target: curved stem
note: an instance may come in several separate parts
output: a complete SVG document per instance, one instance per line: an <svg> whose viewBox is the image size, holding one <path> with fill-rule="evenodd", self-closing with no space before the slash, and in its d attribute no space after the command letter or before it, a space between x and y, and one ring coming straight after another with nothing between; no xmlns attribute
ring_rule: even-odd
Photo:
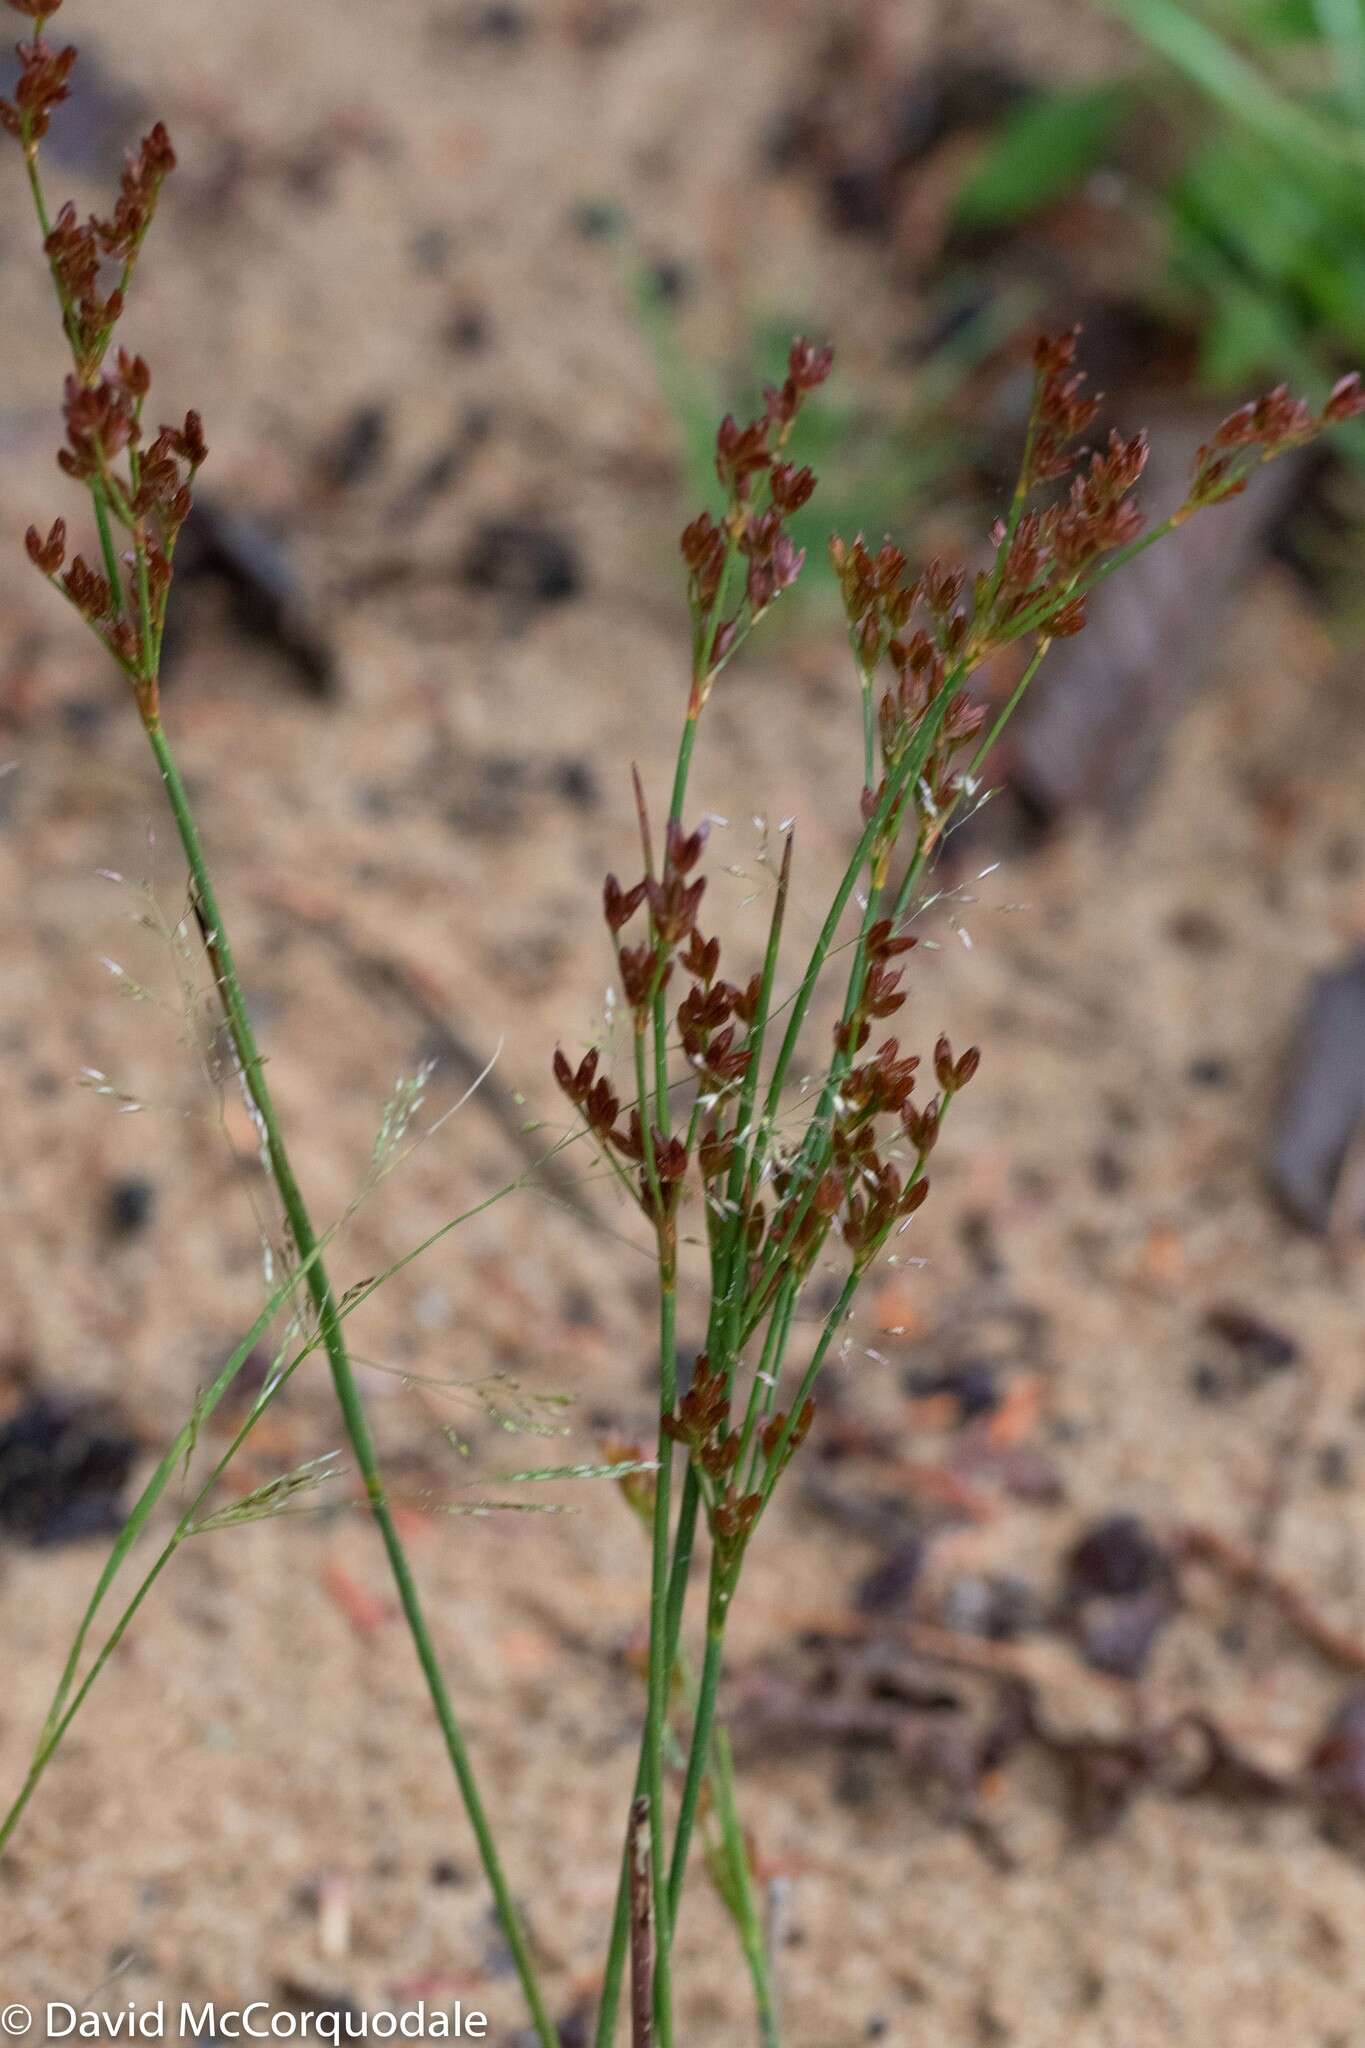
<svg viewBox="0 0 1365 2048"><path fill-rule="evenodd" d="M497 1912L542 2048L558 2048L558 2035L544 2003L526 1933L503 1870L463 1736L439 1664L404 1547L386 1501L379 1464L317 1239L284 1143L189 798L163 728L154 718L146 726L189 868L196 908L244 1086L258 1115L268 1162L301 1260L309 1261L307 1278L345 1427L363 1480L370 1511L381 1536L400 1601L493 1896Z"/></svg>

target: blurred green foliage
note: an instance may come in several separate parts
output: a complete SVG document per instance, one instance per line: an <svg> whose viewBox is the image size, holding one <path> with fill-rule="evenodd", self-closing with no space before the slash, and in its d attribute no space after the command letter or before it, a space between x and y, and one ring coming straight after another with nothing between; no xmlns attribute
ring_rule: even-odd
<svg viewBox="0 0 1365 2048"><path fill-rule="evenodd" d="M1094 87L1050 93L1026 100L1003 129L995 143L958 194L956 211L959 224L968 227L996 227L1020 222L1063 196L1101 160L1130 104L1126 89L1110 82Z"/></svg>
<svg viewBox="0 0 1365 2048"><path fill-rule="evenodd" d="M1270 370L1320 389L1336 368L1365 358L1365 0L1100 0L1139 34L1154 61L1125 86L1039 95L1006 122L961 198L963 223L1011 225L1074 187L1113 155L1121 130L1130 134L1127 175L1164 229L1171 281L1198 316L1204 378L1217 389L1239 387ZM1159 114L1175 147L1151 151L1152 120ZM1050 149L1057 178L1038 170Z"/></svg>

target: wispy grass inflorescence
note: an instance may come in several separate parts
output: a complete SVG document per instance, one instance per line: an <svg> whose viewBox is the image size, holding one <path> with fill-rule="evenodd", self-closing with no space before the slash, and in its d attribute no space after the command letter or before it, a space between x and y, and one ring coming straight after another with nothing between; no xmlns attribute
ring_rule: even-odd
<svg viewBox="0 0 1365 2048"><path fill-rule="evenodd" d="M726 1623L749 1547L812 1423L819 1376L871 1267L929 1197L928 1166L955 1098L977 1075L981 1054L938 1037L928 1062L881 1029L906 1005L905 969L924 875L1053 641L1085 630L1089 591L1148 546L1244 488L1255 469L1365 408L1358 378L1343 378L1319 413L1279 390L1233 415L1197 454L1186 498L1157 525L1146 527L1135 496L1148 457L1145 435L1081 444L1099 411L1079 368L1076 331L1040 339L1034 355L1034 394L1015 491L978 572L936 558L916 574L895 542L831 541L862 707L864 784L848 801L853 848L808 961L778 1001L793 847L786 834L763 967L739 983L722 974L722 939L704 925L706 827L683 822L698 726L721 672L803 566L784 523L817 484L787 453L804 401L830 374L831 350L795 341L785 382L752 423L722 422L715 447L723 510L699 514L680 538L692 619L692 676L666 819L656 838L637 777L643 872L627 883L608 875L602 905L634 1040L634 1099L624 1100L592 1048L575 1067L555 1053L557 1082L654 1234L660 1303L658 1471L651 1497L636 1479L631 1504L648 1509L653 1549L648 1705L632 1813L648 1813L654 1920L654 2025L665 2048L673 2039L670 1949L703 1782L708 1780L729 1853L725 1884L754 1977L762 2041L778 2039L763 1944L754 1942L752 1889L716 1708ZM704 1663L694 1697L671 1844L664 1819L665 1765L683 1616L699 1517L710 1539ZM690 1201L703 1212L710 1307L706 1342L679 1399L674 1360L681 1213ZM820 1073L788 1103L794 1059L818 990L842 976L840 1008ZM596 2048L614 2039L631 1914L630 1852L623 1863ZM842 1277L807 1356L793 1356L799 1305L817 1264L837 1253ZM1026 649L1016 684L994 712L967 687L983 664L1019 643ZM685 1468L675 1517L672 1464L680 1450Z"/></svg>
<svg viewBox="0 0 1365 2048"><path fill-rule="evenodd" d="M40 166L40 145L68 92L77 52L48 42L43 32L62 0L9 0L33 25L32 37L18 44L19 78L13 101L0 101L0 123L19 143L70 359L61 400L66 439L56 458L65 476L85 487L98 539L99 568L77 552L68 563L65 519L27 531L27 552L40 573L70 602L128 680L162 780L189 871L191 908L213 979L241 1088L286 1220L300 1284L307 1292L369 1508L385 1546L397 1591L538 2038L548 2048L556 2041L527 1936L502 1865L382 1477L342 1326L347 1302L339 1303L283 1137L191 803L161 719L159 677L177 539L192 508L191 488L208 451L197 411L147 437L144 419L152 375L145 358L119 347L108 365L114 332L126 312L136 267L175 154L165 127L157 122L127 160L111 215L81 220L72 202L50 214ZM75 1670L93 1614L125 1552L117 1545L77 1638L25 1785L0 1828L3 1844L125 1621L78 1689ZM165 1481L161 1467L133 1518L140 1526ZM109 262L117 265L117 283L105 294L101 279ZM189 1527L183 1524L153 1571L152 1578ZM267 1392L276 1393L293 1365L275 1372ZM380 1142L388 1152L403 1136L389 1127ZM292 1283L274 1297L277 1307L293 1294ZM385 1167L382 1155L372 1162L372 1177Z"/></svg>

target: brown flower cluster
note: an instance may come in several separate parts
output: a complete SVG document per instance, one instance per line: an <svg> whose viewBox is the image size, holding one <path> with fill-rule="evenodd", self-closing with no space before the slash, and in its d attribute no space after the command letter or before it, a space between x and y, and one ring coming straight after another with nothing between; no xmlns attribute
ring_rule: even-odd
<svg viewBox="0 0 1365 2048"><path fill-rule="evenodd" d="M984 756L983 710L962 687L987 655L1028 636L1035 644L1022 689L1051 641L1084 628L1086 591L1097 578L1189 514L1238 488L1248 468L1365 409L1359 380L1344 378L1318 413L1277 392L1232 416L1198 457L1189 504L1149 532L1134 500L1149 454L1145 436L1110 436L1097 450L1078 443L1097 415L1076 362L1075 332L1041 340L1035 353L1035 392L1021 474L1008 515L993 531L990 562L975 576L938 558L914 576L900 547L834 540L831 549L864 696L869 777L856 872L866 864L874 902L854 950L845 1000L815 1108L796 1140L779 1139L775 1106L806 1000L802 991L767 1096L759 1097L757 1067L773 997L770 970L737 984L723 976L720 941L700 928L706 831L670 821L657 867L637 782L645 872L628 885L609 875L602 902L634 1028L639 1092L667 1105L666 1049L680 1045L695 1086L683 1135L662 1131L623 1105L592 1051L575 1068L557 1051L556 1079L659 1232L661 1268L673 1282L677 1211L694 1165L704 1202L713 1284L712 1348L663 1427L687 1449L706 1499L717 1544L737 1560L778 1472L809 1423L808 1409L732 1426L731 1401L742 1353L766 1318L788 1313L826 1245L842 1238L853 1284L929 1196L928 1168L949 1104L978 1071L980 1052L939 1039L932 1058L933 1093L916 1094L923 1062L879 1030L905 1006L905 958L916 941L901 928L918 877ZM764 418L744 426L727 418L717 439L717 468L730 502L722 522L703 515L682 536L694 626L694 677L677 787L684 788L693 725L717 672L747 629L799 569L783 521L809 497L815 478L786 460L785 437L805 395L829 371L828 353L797 342L782 392L770 392ZM787 843L768 958L775 961L792 847ZM889 872L906 819L908 860L894 892ZM744 595L732 606L727 590L742 561Z"/></svg>
<svg viewBox="0 0 1365 2048"><path fill-rule="evenodd" d="M13 102L0 97L0 125L19 140L27 152L32 150L47 131L53 109L68 97L68 80L78 52L71 45L59 50L47 43L39 31L32 40L17 44L20 73ZM35 19L41 31L42 20L55 9L20 4L20 0L9 0L16 10Z"/></svg>
<svg viewBox="0 0 1365 2048"><path fill-rule="evenodd" d="M123 311L130 275L153 216L160 188L176 161L166 129L159 121L126 162L112 219L80 221L72 201L63 205L46 239L45 248L64 310L79 376L88 380L98 369L113 330ZM102 262L112 258L122 262L121 281L102 297L99 282Z"/></svg>
<svg viewBox="0 0 1365 2048"><path fill-rule="evenodd" d="M683 1141L651 1127L646 1151L646 1133L637 1107L621 1122L621 1099L605 1076L598 1074L599 1055L593 1047L574 1070L560 1048L556 1049L553 1064L556 1080L608 1157L639 1170L638 1199L642 1208L660 1227L668 1221L677 1205L690 1158ZM657 1182L658 1202L653 1191Z"/></svg>
<svg viewBox="0 0 1365 2048"><path fill-rule="evenodd" d="M1025 456L1011 516L992 530L993 563L970 581L963 569L935 559L919 577L909 578L905 554L889 540L873 553L862 538L830 542L855 658L867 690L884 663L894 676L877 704L876 729L884 775L880 785L863 790L863 817L868 821L883 807L888 785L917 742L923 747L910 788L884 816L882 847L894 845L904 806L914 798L929 819L945 814L962 789L959 756L981 729L985 714L961 686L990 654L1030 630L1052 639L1081 631L1085 623L1085 599L1077 588L1104 558L1136 541L1143 523L1131 496L1147 463L1147 438L1110 435L1107 446L1086 458L1074 440L1095 419L1095 402L1084 395L1084 374L1075 369L1075 331L1040 340L1035 351L1035 391ZM1025 501L1037 488L1069 478L1069 489L1048 505L1028 508Z"/></svg>
<svg viewBox="0 0 1365 2048"><path fill-rule="evenodd" d="M62 392L65 441L56 458L64 473L90 490L101 522L103 568L96 570L78 553L66 567L66 523L55 521L45 538L32 526L26 537L27 552L39 570L57 585L134 681L144 717L155 716L157 670L176 540L191 508L190 482L207 454L200 416L191 410L180 427L162 426L149 446L144 445L143 411L152 379L144 358L119 348L112 372L103 368L140 249L175 157L165 126L158 122L127 157L111 217L81 219L71 201L62 206L47 229L44 244L74 365ZM0 122L19 138L29 159L40 220L46 225L36 151L54 107L66 96L76 50L53 51L42 39L41 28L60 0L9 0L13 7L38 25L33 42L19 44L20 78L13 103L0 103ZM116 556L110 531L111 522L131 536L131 552L123 563ZM101 268L110 261L121 265L117 284L104 291Z"/></svg>
<svg viewBox="0 0 1365 2048"><path fill-rule="evenodd" d="M704 510L683 532L679 546L688 571L688 591L694 626L692 716L697 716L720 667L780 593L796 581L806 559L787 531L786 520L809 500L817 482L812 471L783 460L787 442L806 398L829 377L833 351L798 337L789 351L788 373L781 387L766 387L763 416L743 426L728 414L718 429L715 462L717 476L726 493L726 509L719 522ZM735 570L741 560L744 565L743 592L730 592Z"/></svg>
<svg viewBox="0 0 1365 2048"><path fill-rule="evenodd" d="M866 969L855 1000L836 1032L836 1051L846 1056L825 1146L814 1162L800 1154L773 1167L771 1212L753 1183L726 1190L738 1149L750 1134L740 1130L736 1097L754 1056L752 1036L761 1000L762 978L755 974L741 987L720 976L720 939L703 937L696 924L703 884L689 877L706 839L702 829L690 835L669 832L662 877L647 875L627 890L611 875L604 886L604 910L638 1031L647 1028L652 1007L678 967L690 978L672 1019L700 1090L695 1160L711 1206L723 1212L733 1193L744 1256L745 1295L754 1314L768 1307L784 1277L806 1275L842 1217L842 1236L860 1265L874 1256L894 1226L915 1212L929 1193L924 1166L937 1136L944 1101L969 1081L980 1059L974 1047L955 1061L943 1039L934 1058L941 1096L923 1109L911 1101L920 1060L889 1037L866 1061L856 1061L875 1023L893 1016L906 1001L899 961L916 943L882 918L865 941ZM605 1152L637 1173L636 1198L651 1220L671 1223L693 1162L686 1140L652 1129L650 1166L638 1107L626 1114L593 1049L574 1069L560 1049L554 1055L555 1078ZM637 947L622 945L620 935L636 913L649 908L649 932ZM893 1147L908 1141L915 1161L907 1173L884 1150L888 1137ZM892 1120L885 1137L877 1120Z"/></svg>
<svg viewBox="0 0 1365 2048"><path fill-rule="evenodd" d="M63 205L44 244L63 305L79 372L85 378L96 372L124 306L129 276L154 213L160 188L176 161L165 127L158 122L126 162L112 219L80 221L72 201ZM121 281L102 298L98 284L103 261L112 258L123 263Z"/></svg>
<svg viewBox="0 0 1365 2048"><path fill-rule="evenodd" d="M1321 410L1316 412L1282 385L1231 413L1221 424L1210 441L1196 451L1193 479L1188 497L1176 515L1177 524L1202 507L1229 499L1245 490L1250 475L1257 466L1309 443L1326 427L1351 420L1365 412L1365 392L1358 372L1340 377Z"/></svg>
<svg viewBox="0 0 1365 2048"><path fill-rule="evenodd" d="M945 1105L976 1073L981 1056L974 1046L956 1058L946 1037L940 1037L933 1058L940 1094L921 1107L912 1100L921 1060L902 1053L897 1036L885 1039L871 1057L851 1065L841 1078L834 1104L831 1149L844 1209L843 1235L858 1267L870 1262L897 1225L914 1215L930 1192L924 1169L937 1140ZM907 999L901 984L903 970L890 964L916 944L912 937L894 934L889 919L875 923L866 940L867 971L848 1015L836 1028L836 1053L858 1053L869 1041L872 1023L894 1016ZM885 1148L889 1137L892 1146L905 1142L914 1156L913 1168L905 1175ZM879 1126L879 1120L890 1120L889 1133Z"/></svg>
<svg viewBox="0 0 1365 2048"><path fill-rule="evenodd" d="M1073 464L1070 449L1078 437L1092 424L1098 413L1099 399L1085 393L1086 376L1075 368L1080 329L1075 328L1057 335L1040 337L1034 349L1035 396L1031 423L1019 485L1025 494L1069 474Z"/></svg>
<svg viewBox="0 0 1365 2048"><path fill-rule="evenodd" d="M727 1086L744 1072L748 1057L735 1046L731 1015L742 1015L745 996L717 978L719 940L703 940L696 923L706 881L694 873L709 836L705 822L690 834L671 820L665 835L663 868L657 875L647 855L647 873L628 889L610 874L603 887L603 912L614 946L623 989L638 1032L646 1030L653 1006L661 998L678 963L695 977L676 1019L684 1045L697 1070L715 1086ZM690 1156L682 1140L652 1128L646 1133L637 1108L620 1122L621 1101L607 1080L598 1074L598 1054L591 1050L574 1070L558 1048L553 1059L556 1079L602 1147L620 1163L637 1169L640 1206L660 1225L675 1209ZM623 944L621 934L642 909L648 912L648 931L637 945Z"/></svg>
<svg viewBox="0 0 1365 2048"><path fill-rule="evenodd" d="M733 1571L761 1512L765 1497L809 1432L814 1415L814 1402L808 1398L792 1422L784 1409L769 1415L755 1431L761 1457L751 1485L741 1494L735 1475L746 1448L746 1434L732 1425L730 1383L725 1374L712 1368L707 1352L696 1358L689 1390L662 1422L663 1432L686 1449L694 1463L711 1483L709 1522L717 1548L717 1564L723 1580Z"/></svg>
<svg viewBox="0 0 1365 2048"><path fill-rule="evenodd" d="M66 380L63 409L68 439L57 460L66 474L99 490L113 515L134 536L135 548L125 593L77 555L59 581L66 596L130 674L149 682L162 629L176 538L191 508L190 480L207 455L200 417L191 410L180 429L163 425L149 447L139 456L141 408L150 386L150 373L143 358L118 351L116 372L89 386L72 374ZM57 520L45 540L30 526L25 541L30 558L49 579L56 579L65 559L65 521ZM116 472L114 465L120 455L128 456L126 476ZM147 616L140 619L143 577L146 583ZM140 620L140 634L130 621Z"/></svg>

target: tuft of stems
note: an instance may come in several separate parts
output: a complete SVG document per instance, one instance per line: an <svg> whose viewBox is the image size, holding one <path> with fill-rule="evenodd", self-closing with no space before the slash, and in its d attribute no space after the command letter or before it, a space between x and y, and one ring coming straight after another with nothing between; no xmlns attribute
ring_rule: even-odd
<svg viewBox="0 0 1365 2048"><path fill-rule="evenodd" d="M915 575L899 546L833 539L830 552L843 603L861 713L864 778L849 807L854 845L805 966L778 1002L793 848L787 836L761 969L738 981L723 976L721 938L703 927L705 822L688 831L683 819L701 719L724 669L804 566L786 522L813 494L817 478L787 452L803 406L831 372L831 351L798 339L760 419L721 422L714 457L724 508L700 513L680 536L692 622L692 668L661 853L656 863L638 777L644 872L628 883L607 876L602 907L634 1033L634 1101L622 1102L594 1047L575 1066L555 1052L559 1087L655 1236L661 1300L658 1475L651 1504L651 1622L646 1711L636 1792L648 1794L656 1952L653 2026L662 2045L673 2041L671 1950L699 1814L708 1789L726 1845L714 1872L750 1963L764 2048L778 2040L776 2009L718 1712L728 1619L751 1543L811 1425L820 1375L870 1270L929 1197L928 1165L954 1100L978 1073L981 1052L938 1037L928 1061L880 1031L903 1007L922 882L1053 642L1084 630L1088 592L1141 551L1245 488L1256 468L1365 409L1358 378L1344 378L1317 412L1280 389L1234 413L1196 454L1185 499L1155 526L1146 526L1134 496L1148 459L1146 437L1110 437L1093 453L1080 444L1098 413L1079 370L1075 331L1041 339L1034 353L1034 396L1015 490L977 571L936 559ZM682 1752L670 1853L663 1800L668 1704L681 1672L679 1644L699 1520L709 1540L703 1660ZM706 1342L679 1396L673 1348L682 1210L690 1200L703 1215L710 1301ZM814 1086L792 1106L789 1082L814 1004L836 975L843 977L837 1020ZM623 1868L594 2043L614 2041L628 1924L629 1872ZM803 1363L794 1351L799 1307L814 1271L835 1255L843 1262L834 1300ZM995 711L967 687L982 666L1023 642L1015 684ZM686 1457L681 1505L673 1516L673 1451Z"/></svg>

